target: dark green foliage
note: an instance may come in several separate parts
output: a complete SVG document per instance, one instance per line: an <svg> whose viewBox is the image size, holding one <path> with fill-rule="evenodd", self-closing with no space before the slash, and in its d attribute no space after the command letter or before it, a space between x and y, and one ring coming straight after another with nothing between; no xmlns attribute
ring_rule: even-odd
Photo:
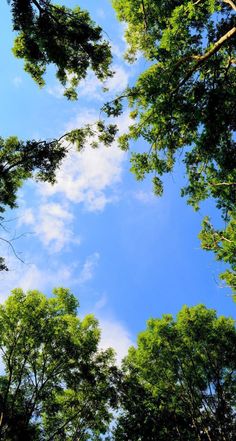
<svg viewBox="0 0 236 441"><path fill-rule="evenodd" d="M139 335L137 348L130 348L129 353L123 363L124 378L121 397L122 412L118 417L117 425L114 432L115 441L178 441L231 441L235 440L236 421L235 414L236 392L236 332L233 319L222 317L217 317L215 311L208 309L202 305L190 308L185 307L180 311L175 322L171 315L166 315L161 319L150 319L147 324L147 330Z"/></svg>
<svg viewBox="0 0 236 441"><path fill-rule="evenodd" d="M65 91L65 96L69 99L77 99L76 88L80 80L86 77L87 72L89 68L93 70L97 77L102 80L111 74L109 67L111 60L111 55L110 48L107 42L103 40L102 29L92 21L87 11L83 11L79 6L74 9L70 9L64 6L54 5L48 0L11 0L13 23L13 28L18 34L15 40L13 51L17 57L24 59L25 63L25 69L41 87L44 85L44 81L43 76L48 65L52 63L57 67L57 77L63 86L67 87Z"/></svg>
<svg viewBox="0 0 236 441"><path fill-rule="evenodd" d="M114 363L112 350L103 351L98 349L100 334L97 321L91 314L81 320L77 317L77 310L78 302L68 290L61 288L54 290L54 297L48 298L37 291L30 291L26 294L20 289L16 289L4 304L0 306L0 350L5 373L0 376L0 439L7 441L36 441L51 440L55 441L80 439L81 441L92 440L100 440L106 431L112 416L112 411L116 406L117 396L115 384L119 376Z"/></svg>
<svg viewBox="0 0 236 441"><path fill-rule="evenodd" d="M41 141L27 141L25 142L19 141L17 137L10 137L4 140L0 137L0 212L4 211L6 207L14 208L16 204L17 191L24 181L29 178L34 176L37 179L53 183L55 180L55 172L57 168L66 154L66 150L62 143L56 140L51 142Z"/></svg>
<svg viewBox="0 0 236 441"><path fill-rule="evenodd" d="M154 190L159 196L162 192L162 175L173 171L175 163L181 159L184 164L188 181L186 186L182 190L182 195L187 196L189 202L196 210L202 200L213 197L225 220L229 222L230 214L236 208L236 147L235 142L236 114L234 110L236 99L236 75L235 71L236 57L235 49L236 37L235 15L236 5L232 0L186 0L182 1L170 0L112 0L119 19L127 24L126 37L129 46L126 56L131 63L139 50L150 64L138 78L135 85L103 108L110 115L116 115L121 111L123 99L127 97L134 121L126 135L122 137L120 143L122 148L128 148L129 141L141 138L144 144L144 153L132 153L132 170L139 180L149 174L153 175ZM145 144L149 145L146 153Z"/></svg>

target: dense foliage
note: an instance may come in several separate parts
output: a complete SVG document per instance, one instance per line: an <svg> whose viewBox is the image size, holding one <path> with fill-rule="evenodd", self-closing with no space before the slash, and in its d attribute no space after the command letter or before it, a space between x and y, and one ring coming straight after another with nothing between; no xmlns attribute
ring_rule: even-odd
<svg viewBox="0 0 236 441"><path fill-rule="evenodd" d="M171 315L166 315L161 319L150 319L147 324L147 330L140 334L138 338L137 348L132 347L123 363L124 378L123 382L121 403L123 409L119 415L115 435L115 441L152 441L156 440L209 441L230 441L235 439L236 427L236 416L235 412L236 396L236 332L233 320L222 317L217 317L215 311L200 305L191 308L185 307L180 311L175 321Z"/></svg>
<svg viewBox="0 0 236 441"><path fill-rule="evenodd" d="M33 78L40 86L44 85L43 75L48 65L52 64L56 66L57 71L56 75L63 86L67 86L65 94L68 98L73 99L77 98L76 87L81 79L85 78L89 68L92 69L99 79L103 79L112 74L109 68L111 60L111 54L109 45L103 38L102 29L91 20L88 12L83 10L78 6L74 9L52 4L50 0L11 0L13 30L17 32L13 50L15 55L25 60L25 70L30 73Z"/></svg>
<svg viewBox="0 0 236 441"><path fill-rule="evenodd" d="M0 347L1 361L0 390L0 439L7 441L60 441L85 440L144 441L168 440L197 441L233 441L236 428L236 330L232 319L216 315L215 311L200 305L189 308L185 306L178 315L176 321L170 314L158 319L149 319L146 331L139 334L137 348L131 347L127 356L123 361L122 369L116 368L112 349L104 350L99 349L100 332L97 320L90 314L81 319L77 315L78 302L68 289L56 288L52 297L48 298L38 291L29 291L25 293L20 289L15 289L5 302L0 305Z"/></svg>
<svg viewBox="0 0 236 441"><path fill-rule="evenodd" d="M121 148L128 149L130 140L143 139L143 151L132 155L132 170L139 179L143 179L147 174L152 173L155 193L159 195L163 192L161 176L172 171L176 162L180 157L185 167L189 183L182 190L182 195L188 196L188 203L198 209L200 201L210 197L214 198L226 221L235 222L236 190L236 153L235 138L236 122L234 109L236 98L235 48L236 36L235 16L236 4L231 0L166 1L144 0L112 0L119 19L127 24L126 39L129 46L126 56L131 63L140 50L150 66L140 75L135 84L112 102L104 106L104 110L110 115L118 115L121 111L124 98L128 99L134 124L130 126L128 133L120 138ZM235 287L235 273L232 269L231 277L234 281L230 286Z"/></svg>
<svg viewBox="0 0 236 441"><path fill-rule="evenodd" d="M61 288L54 290L54 297L48 298L37 291L30 291L26 294L20 289L16 289L4 304L0 306L0 343L1 363L4 368L4 374L1 367L0 386L0 438L7 441L68 440L99 440L106 431L112 416L112 410L116 405L116 384L118 371L114 365L113 354L112 350L103 351L98 349L100 334L97 321L91 314L80 320L77 315L78 301L68 290Z"/></svg>

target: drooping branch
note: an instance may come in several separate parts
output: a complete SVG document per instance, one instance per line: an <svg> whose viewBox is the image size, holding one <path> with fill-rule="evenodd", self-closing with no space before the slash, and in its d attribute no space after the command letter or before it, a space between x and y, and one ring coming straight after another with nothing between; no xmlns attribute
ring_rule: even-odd
<svg viewBox="0 0 236 441"><path fill-rule="evenodd" d="M0 241L2 241L6 243L11 249L16 258L23 263L25 263L20 257L17 253L14 247L11 242L11 240L7 240L6 238L0 237Z"/></svg>

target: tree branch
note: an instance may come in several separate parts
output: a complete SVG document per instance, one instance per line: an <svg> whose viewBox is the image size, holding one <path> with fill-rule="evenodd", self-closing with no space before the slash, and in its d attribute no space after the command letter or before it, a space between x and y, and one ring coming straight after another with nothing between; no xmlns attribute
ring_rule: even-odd
<svg viewBox="0 0 236 441"><path fill-rule="evenodd" d="M232 0L223 0L223 2L229 4L236 12L236 6Z"/></svg>
<svg viewBox="0 0 236 441"><path fill-rule="evenodd" d="M192 55L191 57L192 59L197 61L194 65L187 73L183 79L174 90L172 93L173 93L177 92L179 88L185 84L185 83L193 74L200 66L202 64L206 61L213 55L218 52L223 45L231 38L236 34L236 27L233 27L216 42L213 47L204 54L202 55ZM185 58L183 61L187 60ZM180 62L178 63L181 63L181 59Z"/></svg>
<svg viewBox="0 0 236 441"><path fill-rule="evenodd" d="M206 60L219 50L223 44L233 36L236 32L236 27L234 27L231 29L218 40L210 50L203 55L199 56L197 56L193 55L192 58L197 60L199 62L203 62Z"/></svg>
<svg viewBox="0 0 236 441"><path fill-rule="evenodd" d="M8 240L2 237L0 237L0 240L8 244L12 250L14 255L15 255L15 257L23 263L25 263L19 256L15 250L14 246L12 245L11 241Z"/></svg>
<svg viewBox="0 0 236 441"><path fill-rule="evenodd" d="M222 182L218 183L213 183L215 184L211 183L208 185L212 186L236 186L236 182Z"/></svg>

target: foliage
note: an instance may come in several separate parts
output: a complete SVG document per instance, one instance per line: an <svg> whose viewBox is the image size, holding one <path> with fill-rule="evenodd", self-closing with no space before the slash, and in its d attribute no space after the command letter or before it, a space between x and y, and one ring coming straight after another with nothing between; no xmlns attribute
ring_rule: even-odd
<svg viewBox="0 0 236 441"><path fill-rule="evenodd" d="M44 81L43 76L48 65L52 64L56 66L57 70L56 76L63 86L67 87L65 91L65 96L70 99L77 99L76 88L80 80L86 77L87 72L89 68L93 70L97 77L102 80L111 74L109 67L111 60L111 54L109 45L103 38L102 33L102 29L91 20L88 12L83 10L78 5L75 9L71 9L64 6L52 4L50 0L11 0L13 30L17 32L13 50L14 54L25 61L25 69L41 87L44 85Z"/></svg>
<svg viewBox="0 0 236 441"><path fill-rule="evenodd" d="M157 195L161 195L163 191L161 178L163 174L172 172L177 160L182 159L188 178L188 183L182 190L182 195L187 196L189 204L198 209L200 201L210 197L214 198L224 217L228 221L230 212L235 211L236 197L236 155L235 136L236 122L234 108L236 93L236 82L235 65L236 61L235 46L236 39L235 14L236 6L233 0L186 0L182 1L170 0L112 0L119 19L127 24L126 39L129 46L126 56L129 61L134 61L136 54L140 51L150 64L139 77L135 85L104 107L108 115L118 115L122 110L122 101L127 97L131 111L131 116L134 120L127 134L121 137L120 144L122 148L127 149L131 140L142 139L144 144L142 152L131 154L132 170L140 180L148 174L153 176L154 190Z"/></svg>
<svg viewBox="0 0 236 441"><path fill-rule="evenodd" d="M124 378L121 403L123 409L119 416L114 433L115 441L132 441L176 440L189 441L229 441L234 439L235 431L236 371L236 332L233 319L222 317L217 317L215 311L206 308L202 304L191 308L183 307L175 321L171 315L165 315L160 319L150 319L147 324L147 330L141 333L138 338L137 348L132 347L123 363Z"/></svg>
<svg viewBox="0 0 236 441"><path fill-rule="evenodd" d="M6 205L13 209L16 205L17 191L24 181L32 176L33 172L37 172L37 178L45 181L54 182L55 178L55 171L66 153L65 147L57 141L49 142L43 141L39 142L34 140L25 142L19 141L17 137L11 137L4 139L0 138L0 212L4 212Z"/></svg>
<svg viewBox="0 0 236 441"><path fill-rule="evenodd" d="M231 214L229 222L224 230L217 230L213 228L208 217L205 218L202 225L202 230L199 236L202 244L202 248L206 250L213 251L216 255L217 260L223 261L230 265L230 269L228 269L220 275L220 278L225 281L228 286L231 286L235 297L236 295L236 214L235 212Z"/></svg>
<svg viewBox="0 0 236 441"><path fill-rule="evenodd" d="M12 294L0 308L0 345L2 361L5 371L0 378L0 440L30 440L35 441L40 440L99 440L105 432L110 421L112 409L116 406L116 395L115 384L118 378L118 372L114 365L113 354L112 350L103 351L98 349L100 334L97 321L92 315L88 315L83 319L79 319L77 315L77 300L68 290L61 288L54 290L54 296L48 299L38 291L30 291L26 294L20 289L13 290Z"/></svg>

